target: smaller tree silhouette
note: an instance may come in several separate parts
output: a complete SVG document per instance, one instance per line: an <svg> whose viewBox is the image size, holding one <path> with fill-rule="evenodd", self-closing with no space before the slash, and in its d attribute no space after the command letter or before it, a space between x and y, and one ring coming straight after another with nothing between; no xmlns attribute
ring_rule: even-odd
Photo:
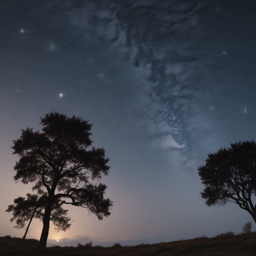
<svg viewBox="0 0 256 256"><path fill-rule="evenodd" d="M256 223L256 206L253 202L252 197L256 195L256 141L246 141L232 144L230 148L221 148L218 152L208 155L205 165L198 168L200 177L202 182L205 186L204 190L201 194L202 198L206 200L207 206L218 205L225 205L228 201L236 204L241 208L247 211L251 215Z"/></svg>
<svg viewBox="0 0 256 256"><path fill-rule="evenodd" d="M252 232L251 229L252 229L252 225L251 222L246 223L243 227L243 232L247 234Z"/></svg>

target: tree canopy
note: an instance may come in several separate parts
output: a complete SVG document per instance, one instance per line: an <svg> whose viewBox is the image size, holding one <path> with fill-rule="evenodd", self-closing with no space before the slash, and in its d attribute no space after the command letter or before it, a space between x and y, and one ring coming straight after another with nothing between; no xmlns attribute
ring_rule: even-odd
<svg viewBox="0 0 256 256"><path fill-rule="evenodd" d="M28 128L22 131L20 138L13 141L13 152L19 156L19 161L15 164L14 169L16 173L14 177L15 181L20 181L25 184L33 183L32 191L37 192L33 194L28 193L25 197L19 197L14 200L14 204L8 206L7 212L12 212L13 216L10 221L16 220L16 228L24 228L26 222L30 220L34 217L43 221L43 228L38 248L43 250L45 249L49 230L49 223L51 220L58 230L67 230L70 226L70 219L67 215L68 211L63 209L63 205L70 205L87 208L99 218L100 220L110 215L110 210L112 206L112 200L104 198L106 185L99 183L99 179L104 175L108 175L109 166L107 164L109 159L105 157L105 152L103 148L97 148L91 147L92 142L90 138L90 132L92 125L83 119L74 116L70 118L62 114L53 112L41 118L42 132Z"/></svg>
<svg viewBox="0 0 256 256"><path fill-rule="evenodd" d="M228 202L232 202L237 204L243 209L250 213L250 214L256 223L256 205L253 204L252 197L256 195L256 141L245 141L245 142L232 143L230 148L222 148L215 153L208 155L205 165L198 168L200 177L202 182L205 186L204 190L201 194L202 198L205 199L208 206L217 205L224 205Z"/></svg>

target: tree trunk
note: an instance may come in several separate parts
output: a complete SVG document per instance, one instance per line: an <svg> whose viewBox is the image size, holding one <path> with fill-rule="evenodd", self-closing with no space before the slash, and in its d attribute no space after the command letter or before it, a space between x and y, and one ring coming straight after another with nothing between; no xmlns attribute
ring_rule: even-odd
<svg viewBox="0 0 256 256"><path fill-rule="evenodd" d="M22 247L25 240L26 235L28 231L30 225L34 216L35 212L38 207L35 207L35 208L32 215L30 219L30 221L28 225L25 233L22 240L21 247Z"/></svg>
<svg viewBox="0 0 256 256"><path fill-rule="evenodd" d="M37 249L40 251L44 251L46 248L47 240L49 231L50 223L50 219L52 207L52 204L50 203L48 203L45 209L45 211L43 221L43 227L39 243Z"/></svg>
<svg viewBox="0 0 256 256"><path fill-rule="evenodd" d="M255 223L256 223L256 213L252 213L254 214L251 214L252 218L253 218Z"/></svg>

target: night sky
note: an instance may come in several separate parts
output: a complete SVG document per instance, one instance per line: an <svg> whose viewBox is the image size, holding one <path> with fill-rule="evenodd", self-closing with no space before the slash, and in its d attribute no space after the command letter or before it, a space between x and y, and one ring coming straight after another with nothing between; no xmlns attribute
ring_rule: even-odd
<svg viewBox="0 0 256 256"><path fill-rule="evenodd" d="M12 154L12 141L20 137L22 129L27 127L40 130L40 117L53 111L68 115L81 117L93 124L92 129L93 146L104 147L111 167L108 176L101 181L108 186L106 196L112 200L114 205L110 216L101 221L84 208L68 207L73 226L66 232L56 232L51 224L48 244L71 245L89 242L105 245L119 242L123 245L131 245L193 238L205 235L209 237L229 231L240 233L244 224L251 221L255 232L255 225L250 215L236 205L229 203L225 206L207 207L200 194L203 189L197 168L203 164L208 155L235 142L255 139L256 125L256 0L220 0L197 1L189 0L152 0L148 1L124 0L43 0L0 0L0 191L0 236L8 235L22 237L25 230L17 230L9 220L13 216L5 211L15 198L31 191L32 184L15 183L13 168L18 157ZM39 220L33 220L27 238L39 239L43 227Z"/></svg>

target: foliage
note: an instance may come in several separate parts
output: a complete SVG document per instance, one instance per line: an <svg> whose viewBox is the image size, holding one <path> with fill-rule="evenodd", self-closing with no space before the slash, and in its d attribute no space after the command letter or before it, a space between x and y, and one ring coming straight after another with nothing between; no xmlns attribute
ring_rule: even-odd
<svg viewBox="0 0 256 256"><path fill-rule="evenodd" d="M202 236L197 238L198 239L207 239L209 238L205 235Z"/></svg>
<svg viewBox="0 0 256 256"><path fill-rule="evenodd" d="M228 237L235 236L234 232L229 231L225 233L218 234L216 237Z"/></svg>
<svg viewBox="0 0 256 256"><path fill-rule="evenodd" d="M88 247L86 248L90 247L89 248L93 247L92 242L93 241L89 242L84 245L80 243L77 244L77 247Z"/></svg>
<svg viewBox="0 0 256 256"><path fill-rule="evenodd" d="M119 243L116 243L111 246L114 248L119 248L123 246Z"/></svg>
<svg viewBox="0 0 256 256"><path fill-rule="evenodd" d="M205 165L198 168L200 177L205 187L204 191L201 194L203 199L206 199L206 204L209 206L216 205L224 205L229 201L238 204L243 209L249 212L256 222L256 208L251 199L251 196L256 194L256 143L253 141L247 141L242 143L240 142L232 144L230 148L224 149L221 148L217 153L209 154Z"/></svg>
<svg viewBox="0 0 256 256"><path fill-rule="evenodd" d="M16 228L20 229L24 228L25 224L31 217L35 208L36 208L34 217L43 220L43 213L45 206L47 203L48 198L46 193L42 193L40 197L37 195L32 195L28 193L25 198L21 197L16 198L13 205L9 205L6 211L9 212L13 212L13 217L9 220L13 221L16 220ZM63 209L59 204L57 200L53 205L50 219L56 227L57 231L61 230L64 231L71 227L69 223L70 219L67 215L68 211Z"/></svg>
<svg viewBox="0 0 256 256"><path fill-rule="evenodd" d="M6 212L12 212L13 216L10 221L16 221L16 228L24 228L25 223L29 220L34 217L43 221L43 229L40 241L40 246L45 249L49 226L49 221L52 221L58 230L67 230L70 226L70 219L67 215L68 211L63 209L63 205L70 205L87 208L101 220L105 216L109 216L112 203L109 199L104 198L106 185L99 183L102 174L107 175L110 167L107 164L109 159L105 158L105 152L103 148L97 148L91 147L92 142L90 138L92 125L83 119L74 116L70 118L62 114L53 112L40 119L43 126L42 132L27 128L23 130L20 138L13 141L13 146L14 154L18 155L19 159L14 168L16 172L14 177L15 181L21 181L23 184L34 183L32 189L36 194L27 193L26 197L19 197L14 200L14 204L8 206ZM92 183L96 178L97 184Z"/></svg>
<svg viewBox="0 0 256 256"><path fill-rule="evenodd" d="M247 233L251 233L252 231L251 232L252 226L251 222L246 223L243 227L243 232L247 234Z"/></svg>

